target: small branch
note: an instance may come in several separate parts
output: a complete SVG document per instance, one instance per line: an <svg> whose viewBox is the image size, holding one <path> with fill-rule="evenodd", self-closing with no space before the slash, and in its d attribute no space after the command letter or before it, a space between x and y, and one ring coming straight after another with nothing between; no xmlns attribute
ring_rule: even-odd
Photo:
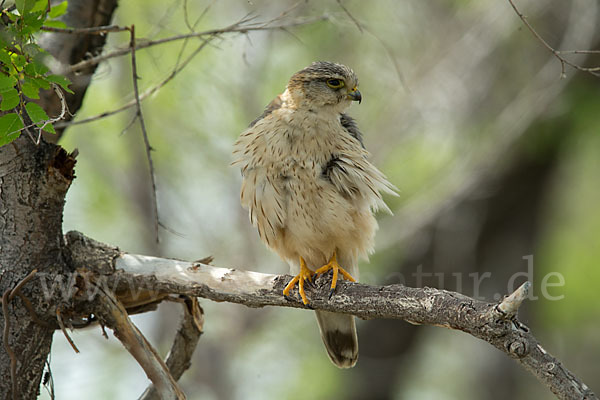
<svg viewBox="0 0 600 400"><path fill-rule="evenodd" d="M60 308L56 308L56 317L61 330L63 334L72 348L77 354L81 352L79 350L71 338L68 334L66 330L66 328L62 319L62 316L60 312Z"/></svg>
<svg viewBox="0 0 600 400"><path fill-rule="evenodd" d="M245 18L230 26L223 28L177 35L162 39L142 42L135 45L135 49L138 50L166 43L193 38L203 38L205 39L231 33L246 33L252 31L277 30L287 28L312 24L316 22L327 20L327 16L323 15L315 18L299 19L293 20L289 22L276 25L270 25L273 21L262 23L251 23L251 19ZM85 60L70 66L65 73L72 73L109 59L125 55L131 52L131 47L121 49Z"/></svg>
<svg viewBox="0 0 600 400"><path fill-rule="evenodd" d="M66 114L68 110L67 104L63 93L58 85L51 83L52 88L60 99L61 107L61 112L57 117L51 118L47 120L41 121L27 125L17 130L11 132L7 135L11 135L17 132L22 131L27 132L30 138L35 145L39 145L42 135L42 131L48 124L52 124L61 120L64 119ZM34 138L28 130L33 127L38 128L38 133L37 138ZM22 109L25 106L21 106ZM21 120L23 118L20 116Z"/></svg>
<svg viewBox="0 0 600 400"><path fill-rule="evenodd" d="M8 305L13 300L16 295L20 294L21 288L35 276L37 272L37 269L33 269L30 273L17 283L13 289L6 290L3 294L2 299L2 310L4 319L3 340L3 345L10 359L10 366L12 390L12 396L13 400L17 400L19 397L16 372L17 368L17 360L16 355L10 346L9 340L10 334L10 319Z"/></svg>
<svg viewBox="0 0 600 400"><path fill-rule="evenodd" d="M531 283L527 281L523 284L514 292L505 298L497 307L497 309L508 317L516 316L518 310L522 303L527 297L529 293L531 287Z"/></svg>
<svg viewBox="0 0 600 400"><path fill-rule="evenodd" d="M358 30L362 33L363 33L363 29L362 26L356 18L351 14L347 8L343 5L342 0L337 0L337 2L340 7L351 20L356 26Z"/></svg>
<svg viewBox="0 0 600 400"><path fill-rule="evenodd" d="M135 45L135 28L133 24L129 29L131 37L130 39L132 74L135 101L136 105L136 116L139 120L142 134L145 145L146 155L148 163L152 190L153 209L154 217L154 230L156 242L157 244L159 241L159 222L158 205L155 172L151 153L152 149L149 141L141 106L141 102L139 94L138 83L139 76L137 74L136 54Z"/></svg>
<svg viewBox="0 0 600 400"><path fill-rule="evenodd" d="M140 100L144 100L148 97L152 95L164 86L179 74L189 63L209 42L208 39L200 45L179 65L174 68L169 76L156 85L144 91L139 97ZM136 98L126 104L114 110L103 112L94 116L79 120L66 122L57 124L58 128L73 125L88 123L108 117L133 107L137 105Z"/></svg>
<svg viewBox="0 0 600 400"><path fill-rule="evenodd" d="M184 296L183 307L184 309L181 323L170 351L166 359L166 364L172 377L178 381L183 374L191 365L191 360L200 337L203 332L203 325L204 323L203 312L196 298ZM142 395L139 400L159 400L158 394L153 384L151 384Z"/></svg>
<svg viewBox="0 0 600 400"><path fill-rule="evenodd" d="M589 73L595 76L600 76L600 67L584 67L574 63L561 56L561 54L597 54L599 51L589 50L559 51L553 48L533 27L529 22L524 14L521 13L512 0L507 0L510 4L515 12L535 38L559 60L561 67L561 77L565 77L566 65L580 71Z"/></svg>
<svg viewBox="0 0 600 400"><path fill-rule="evenodd" d="M9 343L10 327L10 320L8 306L11 289L4 292L2 299L2 307L4 319L3 341L3 345L10 359L11 385L12 383L12 399L15 400L19 399L18 393L18 389L16 373L17 361L16 356Z"/></svg>
<svg viewBox="0 0 600 400"><path fill-rule="evenodd" d="M74 34L86 34L101 35L112 32L116 32L129 31L129 27L121 27L114 25L109 26L105 26L82 28L59 28L46 26L42 26L40 30L44 31L57 33Z"/></svg>
<svg viewBox="0 0 600 400"><path fill-rule="evenodd" d="M131 321L124 307L114 296L114 295L100 286L98 286L99 292L101 296L101 300L97 310L101 323L113 329L115 335L136 360L144 370L149 379L152 381L161 399L185 399L185 395L180 389L165 365L151 345L138 329Z"/></svg>

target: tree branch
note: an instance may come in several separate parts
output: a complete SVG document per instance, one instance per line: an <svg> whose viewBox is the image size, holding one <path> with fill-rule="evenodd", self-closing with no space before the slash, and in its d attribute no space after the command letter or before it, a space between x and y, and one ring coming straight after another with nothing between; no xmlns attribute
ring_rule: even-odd
<svg viewBox="0 0 600 400"><path fill-rule="evenodd" d="M579 379L543 348L525 325L519 322L515 315L519 305L527 295L529 284L525 283L516 292L497 303L482 302L454 292L430 288L413 288L400 285L375 286L357 283L339 282L335 295L329 298L329 286L327 277L319 277L313 286L306 289L310 300L310 307L304 306L299 296L287 298L282 295L283 289L291 277L286 275L275 275L235 269L214 267L206 264L123 253L116 249L94 241L77 232L69 232L66 236L72 267L78 271L85 271L81 276L85 281L92 272L95 285L112 288L129 299L139 298L151 303L169 294L178 294L193 297L201 297L220 302L225 301L253 307L274 306L304 308L351 314L364 319L380 318L404 320L414 324L439 326L462 331L487 342L517 361L535 376L560 399L597 399L596 395ZM93 293L88 295L87 301L93 301Z"/></svg>
<svg viewBox="0 0 600 400"><path fill-rule="evenodd" d="M98 316L103 324L113 329L116 337L122 342L125 347L143 368L148 377L153 383L161 399L185 399L185 395L179 388L174 378L172 377L164 363L151 345L132 322L123 306L114 296L110 291L99 288L100 300L98 310Z"/></svg>
<svg viewBox="0 0 600 400"><path fill-rule="evenodd" d="M190 298L185 295L182 300L184 312L181 323L174 340L173 344L165 362L173 379L178 380L182 375L191 365L191 359L201 335L203 332L203 325L204 321L202 308L200 307L196 298ZM160 398L155 386L151 384L138 400L159 400Z"/></svg>

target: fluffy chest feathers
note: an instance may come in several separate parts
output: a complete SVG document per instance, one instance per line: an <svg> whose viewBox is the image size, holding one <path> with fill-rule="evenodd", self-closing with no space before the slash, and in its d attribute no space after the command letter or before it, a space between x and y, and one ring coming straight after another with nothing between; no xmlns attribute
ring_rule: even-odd
<svg viewBox="0 0 600 400"><path fill-rule="evenodd" d="M264 150L268 164L276 165L283 170L291 171L301 169L305 174L312 175L316 180L331 159L341 154L363 157L362 150L360 143L348 135L341 124L338 116L331 113L318 113L306 110L293 110L282 108L274 112L271 118L266 118L263 123L256 127L264 140Z"/></svg>
<svg viewBox="0 0 600 400"><path fill-rule="evenodd" d="M314 259L316 264L328 258L335 249L344 246L351 246L353 253L365 255L371 250L376 224L371 212L381 207L387 208L381 198L380 191L392 192L392 187L375 167L367 161L368 154L359 141L341 124L339 111L331 110L313 111L282 106L268 114L242 133L234 147L235 165L240 165L243 176L241 204L249 210L250 218L265 243L285 258L292 259L301 255Z"/></svg>

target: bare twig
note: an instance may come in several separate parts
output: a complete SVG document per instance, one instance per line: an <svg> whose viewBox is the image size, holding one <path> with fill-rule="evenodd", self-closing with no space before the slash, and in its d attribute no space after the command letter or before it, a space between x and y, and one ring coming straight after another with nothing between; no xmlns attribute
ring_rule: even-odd
<svg viewBox="0 0 600 400"><path fill-rule="evenodd" d="M208 39L200 45L179 65L175 67L169 75L162 81L156 85L148 89L138 96L140 100L144 100L155 93L177 76L209 42ZM82 124L92 122L119 113L137 105L136 99L134 99L123 106L113 110L104 112L94 116L79 120L66 122L57 124L57 127L62 127L72 125Z"/></svg>
<svg viewBox="0 0 600 400"><path fill-rule="evenodd" d="M182 375L191 365L191 359L200 337L203 332L203 312L198 303L197 299L193 297L183 296L183 304L184 312L180 326L166 360L166 364L170 373L175 380L179 380ZM139 400L159 400L158 394L152 383L142 395Z"/></svg>
<svg viewBox="0 0 600 400"><path fill-rule="evenodd" d="M159 243L159 223L158 204L156 184L155 173L152 156L151 154L152 148L149 142L148 136L142 112L138 86L138 81L136 57L135 42L135 28L133 24L129 29L131 37L130 41L131 53L132 75L135 101L136 105L136 115L139 120L142 134L145 145L146 154L148 163L152 189L153 208L154 216L154 230L156 242Z"/></svg>
<svg viewBox="0 0 600 400"><path fill-rule="evenodd" d="M265 30L281 30L289 33L287 28L297 26L310 24L328 19L325 15L314 19L300 20L293 21L287 24L282 24L275 26L265 25L271 23L287 15L284 13L278 17L262 24L266 26L250 26L247 28L240 28L243 24L248 22L247 17L228 27L210 31L192 33L154 41L141 42L136 44L135 49L138 50L159 44L165 43L176 40L187 40L200 37L204 41L181 64L177 63L171 74L158 84L146 90L139 95L140 100L144 100L158 91L180 73L199 52L214 39L225 33L247 33L248 31ZM136 98L121 107L86 118L78 120L59 123L55 124L59 128L92 122L114 115L137 105ZM70 67L70 71L79 70L88 66L93 65L110 58L125 55L131 51L131 46L111 53L83 61ZM206 9L195 23L196 25L206 12Z"/></svg>
<svg viewBox="0 0 600 400"><path fill-rule="evenodd" d="M15 296L25 284L31 280L36 274L38 269L34 269L26 276L12 289L9 297L9 301L13 300Z"/></svg>
<svg viewBox="0 0 600 400"><path fill-rule="evenodd" d="M27 297L20 292L20 291L16 291L17 294L23 303L33 321L39 325L45 327L49 329L53 329L53 327L49 324L44 321L40 320L35 311L33 306Z"/></svg>
<svg viewBox="0 0 600 400"><path fill-rule="evenodd" d="M16 284L14 288L6 290L3 294L2 299L2 308L4 319L3 341L3 345L10 359L10 366L12 390L12 398L15 400L19 398L16 372L17 366L17 360L16 355L10 346L9 340L10 332L10 319L8 305L14 298L16 295L20 295L21 288L35 276L37 272L37 269L33 269L29 274ZM31 314L32 309L28 308ZM31 308L31 304L27 301L27 302Z"/></svg>
<svg viewBox="0 0 600 400"><path fill-rule="evenodd" d="M572 62L561 56L561 54L596 54L600 51L588 50L560 51L553 48L532 26L525 15L521 13L512 0L508 0L513 9L528 29L542 45L555 56L559 60L561 67L561 77L565 76L567 65L577 70L589 73L595 76L600 76L600 67L584 67Z"/></svg>
<svg viewBox="0 0 600 400"><path fill-rule="evenodd" d="M301 18L285 23L271 25L271 21L267 22L252 23L252 18L245 18L231 25L224 28L209 30L201 32L195 32L183 34L161 39L137 43L134 48L138 50L166 43L192 38L198 38L217 37L225 34L234 33L245 33L253 31L276 30L312 24L316 22L324 21L329 18L324 15L319 17L307 18ZM108 59L125 55L130 53L132 48L127 47L77 63L68 67L66 73L71 73L99 63Z"/></svg>
<svg viewBox="0 0 600 400"><path fill-rule="evenodd" d="M102 297L98 311L98 316L103 324L113 329L115 335L138 362L148 377L153 383L161 399L185 399L185 396L154 349L138 329L131 321L123 305L116 299L112 293L105 291L102 286L98 286L99 292Z"/></svg>
<svg viewBox="0 0 600 400"><path fill-rule="evenodd" d="M118 32L127 31L130 29L127 27L121 27L114 25L105 26L82 28L59 28L46 26L42 26L40 30L44 31L57 33L74 34L84 34L101 35L112 32Z"/></svg>
<svg viewBox="0 0 600 400"><path fill-rule="evenodd" d="M61 316L60 308L56 308L56 317L61 330L63 334L75 352L76 353L80 353L79 349L77 347L71 338L68 334L66 330L66 328L62 319L62 314Z"/></svg>
<svg viewBox="0 0 600 400"><path fill-rule="evenodd" d="M526 282L517 289L517 290L505 298L497 307L498 310L503 313L509 317L516 315L518 310L522 303L527 297L530 289L531 289L531 282Z"/></svg>
<svg viewBox="0 0 600 400"><path fill-rule="evenodd" d="M2 299L2 307L4 319L3 341L3 345L10 359L11 385L12 383L12 399L15 400L19 399L18 392L17 378L16 374L17 360L16 356L9 343L10 327L10 320L8 306L11 289L4 292Z"/></svg>
<svg viewBox="0 0 600 400"><path fill-rule="evenodd" d="M347 8L343 5L342 0L337 0L337 2L340 7L346 14L354 23L359 31L362 33L363 33L363 28L362 26L356 18L351 14Z"/></svg>

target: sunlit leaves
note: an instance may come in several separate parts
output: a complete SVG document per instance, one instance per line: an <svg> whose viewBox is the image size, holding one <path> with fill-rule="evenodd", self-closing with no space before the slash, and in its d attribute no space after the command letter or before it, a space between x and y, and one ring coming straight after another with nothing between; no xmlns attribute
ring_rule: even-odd
<svg viewBox="0 0 600 400"><path fill-rule="evenodd" d="M17 114L11 113L0 117L0 147L16 139L20 134L23 127L23 123Z"/></svg>
<svg viewBox="0 0 600 400"><path fill-rule="evenodd" d="M50 8L48 0L15 0L16 10L3 10L3 16L7 18L7 24L0 32L0 111L10 112L0 117L0 146L8 143L17 138L23 128L23 117L28 116L37 128L48 132L56 133L47 114L41 107L29 100L40 98L40 90L46 90L51 88L52 84L56 84L69 93L74 93L68 88L70 81L63 76L49 74L49 69L42 63L45 51L38 46L35 37L41 30L43 26L66 27L64 23L55 19L62 16L67 10L69 4L65 1Z"/></svg>
<svg viewBox="0 0 600 400"><path fill-rule="evenodd" d="M0 92L2 99L0 103L0 111L5 111L10 110L16 107L19 103L19 96L17 90L13 88L11 88L4 91Z"/></svg>
<svg viewBox="0 0 600 400"><path fill-rule="evenodd" d="M54 19L66 13L68 5L68 1L65 1L61 3L53 6L48 15L49 20L50 19Z"/></svg>
<svg viewBox="0 0 600 400"><path fill-rule="evenodd" d="M48 81L56 84L62 87L67 92L72 94L73 92L72 90L67 87L71 84L70 80L63 76L59 75L49 75L44 78L44 79Z"/></svg>
<svg viewBox="0 0 600 400"><path fill-rule="evenodd" d="M26 110L33 123L34 121L38 127L45 126L44 127L43 130L51 133L56 133L52 125L50 124L44 124L44 122L49 120L47 113L36 103L30 102L25 105Z"/></svg>

